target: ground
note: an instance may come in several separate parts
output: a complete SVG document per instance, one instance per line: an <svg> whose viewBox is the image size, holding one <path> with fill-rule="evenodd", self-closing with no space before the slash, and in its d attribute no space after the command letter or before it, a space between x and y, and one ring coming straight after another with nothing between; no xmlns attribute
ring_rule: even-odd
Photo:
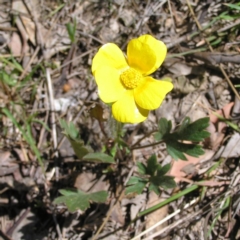
<svg viewBox="0 0 240 240"><path fill-rule="evenodd" d="M240 20L240 5L238 1L224 0L209 1L133 0L65 0L19 0L13 1L1 0L0 20L0 125L1 129L0 146L0 233L1 239L140 239L240 239L239 147L240 143L239 113L240 107L239 83L240 75ZM138 124L120 124L112 118L110 106L105 104L99 99L96 82L91 71L92 60L98 49L104 44L110 42L115 43L125 52L129 41L143 34L149 34L166 43L168 54L163 64L152 76L157 79L170 78L175 88L167 96L160 107L150 113L147 120ZM207 129L210 136L198 141L204 152L195 156L185 155L187 160L174 160L167 150L168 143L163 141L157 144L154 133L158 131L158 125L164 117L171 122L173 133L189 120L193 122L200 119L209 121ZM139 163L146 164L148 159L154 159L162 166L170 165L167 174L175 179L176 186L161 187L158 195L147 186L139 193L126 194L126 183L134 176L139 176L137 167ZM74 194L66 198L76 204L70 206L63 199L64 192ZM158 204L157 210L149 212L148 209ZM197 144L194 140L183 144ZM99 153L103 154L92 157L91 153ZM66 191L75 188L75 192Z"/></svg>

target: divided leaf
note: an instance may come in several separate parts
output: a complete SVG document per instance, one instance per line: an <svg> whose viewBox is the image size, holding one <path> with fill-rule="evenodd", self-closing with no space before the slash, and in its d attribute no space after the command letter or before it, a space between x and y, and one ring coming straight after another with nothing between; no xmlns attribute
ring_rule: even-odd
<svg viewBox="0 0 240 240"><path fill-rule="evenodd" d="M158 133L155 134L155 139L158 141L162 140L163 137L167 134L169 134L172 128L172 124L170 120L169 121L165 118L161 118L159 121L158 126Z"/></svg>
<svg viewBox="0 0 240 240"><path fill-rule="evenodd" d="M165 189L173 188L176 187L176 184L174 180L174 177L168 176L162 176L156 175L158 176L154 176L150 178L150 180L151 184L157 187L161 187Z"/></svg>
<svg viewBox="0 0 240 240"><path fill-rule="evenodd" d="M70 142L73 149L77 157L81 160L90 162L101 163L115 163L115 162L114 158L104 153L93 153L93 151L90 146L85 146L83 140L80 139L79 134L79 133L76 128L72 122L68 123L66 121L62 120L60 120L60 124L63 129L64 129L64 133Z"/></svg>
<svg viewBox="0 0 240 240"><path fill-rule="evenodd" d="M175 188L176 186L176 182L174 181L174 177L170 176L164 176L161 181L160 185L159 186L165 189Z"/></svg>
<svg viewBox="0 0 240 240"><path fill-rule="evenodd" d="M67 137L72 139L74 140L78 139L79 135L79 132L78 131L72 122L68 123L65 120L61 119L60 120L60 124L61 126L64 130L64 132L63 132Z"/></svg>
<svg viewBox="0 0 240 240"><path fill-rule="evenodd" d="M66 136L70 142L73 149L75 153L78 158L78 159L82 160L84 156L93 151L92 150L90 147L84 145L84 142L82 140L72 139L68 136Z"/></svg>
<svg viewBox="0 0 240 240"><path fill-rule="evenodd" d="M160 187L165 189L169 188L173 188L177 185L176 184L173 177L164 175L170 170L171 166L170 164L167 164L162 167L157 161L156 155L154 154L148 159L146 167L143 163L137 163L138 167L138 171L141 176L132 176L127 183L126 192L126 194L133 193L141 194L145 187L148 185L148 190L150 191L154 191L156 194L160 194Z"/></svg>
<svg viewBox="0 0 240 240"><path fill-rule="evenodd" d="M190 156L197 157L204 154L204 151L200 145L190 144L178 142L178 141L174 139L169 139L171 140L166 140L167 150L170 155L175 159L177 160L178 159L187 160L187 159L183 153L190 155Z"/></svg>
<svg viewBox="0 0 240 240"><path fill-rule="evenodd" d="M93 193L90 193L88 194L80 190L72 189L62 189L58 191L64 196L61 196L55 199L53 203L55 204L59 204L63 203L66 204L67 207L70 212L74 212L79 209L83 211L84 211L88 208L89 208L91 202L104 203L106 200L108 196L107 192L105 191L101 191Z"/></svg>
<svg viewBox="0 0 240 240"><path fill-rule="evenodd" d="M185 119L189 119L188 123L187 123L181 131L177 133L178 140L187 140L197 142L199 142L210 136L210 133L205 130L209 125L209 118L203 118L199 119L194 122L190 123L190 119L188 117Z"/></svg>
<svg viewBox="0 0 240 240"><path fill-rule="evenodd" d="M134 176L132 176L129 180L126 185L127 185L126 190L126 194L134 193L141 194L147 183L148 182L144 179L140 177Z"/></svg>
<svg viewBox="0 0 240 240"><path fill-rule="evenodd" d="M171 133L171 126L170 122L165 119L160 119L159 124L159 132L155 136L156 141L163 140L166 144L168 153L176 160L178 159L187 160L186 156L183 154L187 154L191 156L197 157L204 154L202 147L195 143L203 141L206 138L210 136L210 133L205 130L209 124L209 117L199 119L191 123L189 117L186 117L182 123L179 127L175 132ZM190 141L194 143L185 143L182 141Z"/></svg>
<svg viewBox="0 0 240 240"><path fill-rule="evenodd" d="M154 154L148 159L147 163L146 174L150 175L150 176L154 175L154 174L157 169L159 164L157 163L157 159L155 154Z"/></svg>
<svg viewBox="0 0 240 240"><path fill-rule="evenodd" d="M147 169L146 168L146 167L143 163L139 162L137 162L137 165L139 174L143 174L142 175L146 174Z"/></svg>

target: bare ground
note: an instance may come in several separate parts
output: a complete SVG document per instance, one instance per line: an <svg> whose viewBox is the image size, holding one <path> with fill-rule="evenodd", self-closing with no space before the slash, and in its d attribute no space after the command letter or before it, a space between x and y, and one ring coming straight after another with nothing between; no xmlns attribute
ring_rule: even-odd
<svg viewBox="0 0 240 240"><path fill-rule="evenodd" d="M240 78L240 44L239 22L240 7L237 1L214 1L128 0L106 0L52 1L48 0L36 1L21 0L17 1L0 0L0 64L1 68L0 91L0 125L1 131L0 150L0 235L2 239L152 239L240 239L239 224L239 158L240 152L239 117L240 99L237 85ZM168 47L168 56L162 67L153 76L157 78L171 77L174 84L174 90L168 96L160 108L150 114L148 120L138 125L125 125L123 129L123 140L132 150L130 154L126 148L116 149L116 165L111 166L111 174L102 174L109 166L102 164L84 163L77 158L69 142L63 134L58 119L74 122L79 130L82 140L96 152L105 149L109 153L114 150L114 142L117 126L109 120L110 116L109 110L98 98L96 86L91 71L91 61L98 48L104 43L113 42L117 44L125 51L129 40L147 33L165 42ZM138 148L153 142L153 137L147 135L157 127L158 121L162 116L170 120L175 128L185 116L189 116L192 121L209 115L211 122L209 129L211 136L205 144L205 154L199 158L188 158L187 162L179 161L175 163L167 153L164 145ZM134 174L136 161L144 161L155 152L161 164L172 163L170 174L175 177L178 186L174 190L162 191L161 196L146 192L136 196L124 196L124 186L129 177ZM64 205L54 205L53 200L60 195L58 190L73 187L88 192L106 190L110 194L105 204L92 203L88 210L70 213ZM206 180L202 186L147 216L135 219L138 213L156 204L185 189L200 180ZM65 26L76 21L77 25L75 43L71 43ZM24 133L32 136L43 160L42 166L36 154L24 137ZM218 114L229 121L221 121L212 113L218 110ZM100 113L98 120L91 109L98 109ZM149 228L158 223L154 229Z"/></svg>

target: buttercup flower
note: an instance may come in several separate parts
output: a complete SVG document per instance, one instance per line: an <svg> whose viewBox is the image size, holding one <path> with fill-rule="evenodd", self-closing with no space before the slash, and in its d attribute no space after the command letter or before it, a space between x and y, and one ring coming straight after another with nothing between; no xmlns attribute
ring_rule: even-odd
<svg viewBox="0 0 240 240"><path fill-rule="evenodd" d="M144 121L147 117L150 109L151 110L157 109L160 105L168 92L172 90L173 86L172 82L161 80L157 80L149 76L153 72L158 69L166 57L167 49L164 43L156 39L150 35L143 35L136 39L132 39L128 44L126 57L118 46L112 43L108 43L102 46L93 58L92 67L92 71L98 86L98 92L101 100L106 103L112 103L112 113L115 119L121 122L136 123Z"/></svg>

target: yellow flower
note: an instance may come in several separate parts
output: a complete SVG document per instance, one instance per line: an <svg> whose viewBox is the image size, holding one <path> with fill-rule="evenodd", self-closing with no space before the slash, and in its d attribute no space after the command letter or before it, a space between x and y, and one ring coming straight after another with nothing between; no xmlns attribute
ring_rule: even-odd
<svg viewBox="0 0 240 240"><path fill-rule="evenodd" d="M118 46L112 43L107 43L100 48L93 59L92 66L92 71L98 86L98 92L101 100L106 103L112 103L112 113L115 119L121 122L136 123L144 121L147 117L150 109L151 110L157 109L160 105L168 92L172 90L173 86L171 82L162 80L157 80L149 76L152 73L158 69L166 57L167 49L164 43L149 35L143 35L136 39L132 39L128 44L126 57Z"/></svg>

